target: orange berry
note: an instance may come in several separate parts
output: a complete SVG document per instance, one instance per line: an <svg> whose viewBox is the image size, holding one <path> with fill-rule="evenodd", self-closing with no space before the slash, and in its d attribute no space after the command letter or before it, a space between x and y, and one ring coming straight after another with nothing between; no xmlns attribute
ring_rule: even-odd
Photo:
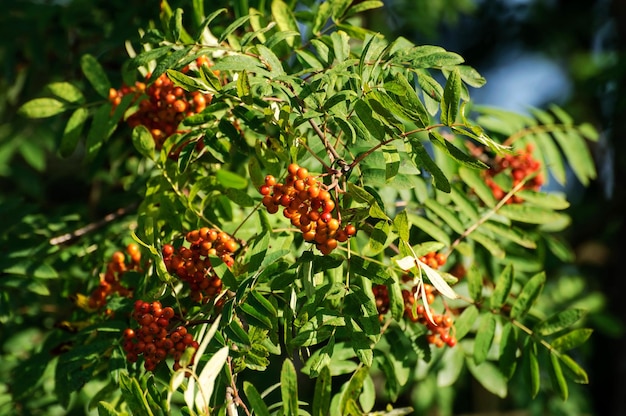
<svg viewBox="0 0 626 416"><path fill-rule="evenodd" d="M288 173L293 176L295 176L296 175L299 168L299 167L297 164L293 163L288 166Z"/></svg>
<svg viewBox="0 0 626 416"><path fill-rule="evenodd" d="M120 251L117 251L112 255L111 260L113 263L120 264L124 263L125 259L125 258L124 254Z"/></svg>

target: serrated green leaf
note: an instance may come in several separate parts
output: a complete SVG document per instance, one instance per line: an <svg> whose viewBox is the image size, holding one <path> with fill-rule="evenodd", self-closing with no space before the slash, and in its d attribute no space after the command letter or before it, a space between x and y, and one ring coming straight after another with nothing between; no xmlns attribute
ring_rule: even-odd
<svg viewBox="0 0 626 416"><path fill-rule="evenodd" d="M330 406L332 390L332 380L330 371L328 366L324 366L320 371L315 383L314 393L312 405L312 416L326 416L330 410Z"/></svg>
<svg viewBox="0 0 626 416"><path fill-rule="evenodd" d="M280 382L283 412L282 414L286 416L298 416L298 400L297 377L295 368L291 360L285 358L282 368L280 378Z"/></svg>
<svg viewBox="0 0 626 416"><path fill-rule="evenodd" d="M363 100L361 99L355 102L354 107L355 112L359 119L371 136L380 141L384 140L386 134L383 126L375 117L370 106Z"/></svg>
<svg viewBox="0 0 626 416"><path fill-rule="evenodd" d="M408 211L404 210L397 214L393 221L393 225L395 230L403 241L408 242L409 240L410 228L410 224L408 218L407 212Z"/></svg>
<svg viewBox="0 0 626 416"><path fill-rule="evenodd" d="M483 363L486 359L494 337L496 326L495 316L490 313L481 315L481 322L477 331L474 345L473 358L476 365Z"/></svg>
<svg viewBox="0 0 626 416"><path fill-rule="evenodd" d="M237 95L244 103L248 105L252 104L253 100L251 94L250 84L247 73L245 70L239 73L237 79L236 86L237 84Z"/></svg>
<svg viewBox="0 0 626 416"><path fill-rule="evenodd" d="M538 192L530 190L520 190L516 195L520 197L527 203L546 208L557 210L561 210L569 208L570 204L565 195L561 194Z"/></svg>
<svg viewBox="0 0 626 416"><path fill-rule="evenodd" d="M543 336L551 335L568 328L577 322L586 315L586 311L581 309L568 309L559 312L547 319L541 322L534 327L534 331Z"/></svg>
<svg viewBox="0 0 626 416"><path fill-rule="evenodd" d="M553 135L566 157L568 162L574 173L583 185L588 185L590 180L596 178L596 171L592 156L583 138L573 129L566 131L554 130Z"/></svg>
<svg viewBox="0 0 626 416"><path fill-rule="evenodd" d="M424 205L431 211L444 221L450 228L459 234L463 234L465 228L461 222L458 218L455 212L451 210L448 206L444 205L437 201L433 199L426 200Z"/></svg>
<svg viewBox="0 0 626 416"><path fill-rule="evenodd" d="M589 384L588 376L584 369L581 368L572 358L565 354L561 353L559 356L560 359L565 365L567 369L573 377L573 381L580 384Z"/></svg>
<svg viewBox="0 0 626 416"><path fill-rule="evenodd" d="M239 309L246 315L251 324L258 326L264 329L271 329L273 325L272 324L272 320L260 311L255 308L247 303L243 303L239 305Z"/></svg>
<svg viewBox="0 0 626 416"><path fill-rule="evenodd" d="M482 76L473 68L469 66L465 65L458 65L457 67L460 73L461 79L467 84L473 87L477 88L482 87L486 83L486 79Z"/></svg>
<svg viewBox="0 0 626 416"><path fill-rule="evenodd" d="M512 220L532 224L542 224L559 223L565 220L568 216L564 214L553 211L553 210L541 207L522 204L506 204L499 209L498 213Z"/></svg>
<svg viewBox="0 0 626 416"><path fill-rule="evenodd" d="M479 312L475 305L470 305L455 320L454 326L456 331L455 333L457 340L460 340L471 330L479 316Z"/></svg>
<svg viewBox="0 0 626 416"><path fill-rule="evenodd" d="M158 63L152 72L150 79L157 79L168 69L175 67L181 59L188 56L193 47L192 46L188 46L181 49L174 51L163 59L158 62Z"/></svg>
<svg viewBox="0 0 626 416"><path fill-rule="evenodd" d="M255 46L265 64L266 67L272 76L280 76L285 74L284 69L280 60L272 50L265 46L261 44Z"/></svg>
<svg viewBox="0 0 626 416"><path fill-rule="evenodd" d="M349 8L345 15L345 19L346 18L350 17L362 12L369 10L380 8L384 6L384 4L382 1L374 0L366 0L362 2L357 4L356 4Z"/></svg>
<svg viewBox="0 0 626 416"><path fill-rule="evenodd" d="M120 387L124 400L133 414L139 416L154 416L137 380L123 373L120 373Z"/></svg>
<svg viewBox="0 0 626 416"><path fill-rule="evenodd" d="M115 129L116 126L110 123L111 105L108 103L101 106L96 110L89 130L87 135L86 144L88 157L94 157L102 146L104 142L108 139Z"/></svg>
<svg viewBox="0 0 626 416"><path fill-rule="evenodd" d="M29 118L47 118L61 113L67 110L68 108L66 103L53 98L36 98L25 103L19 108L18 113L23 116Z"/></svg>
<svg viewBox="0 0 626 416"><path fill-rule="evenodd" d="M348 412L349 401L356 403L363 387L364 381L368 374L369 369L366 367L362 367L353 374L341 396L341 400L340 404L341 414L343 415L352 414ZM357 405L357 409L360 411Z"/></svg>
<svg viewBox="0 0 626 416"><path fill-rule="evenodd" d="M566 334L559 337L552 342L552 346L559 351L568 351L577 347L583 344L590 337L593 332L593 329L585 328L579 328L573 330Z"/></svg>
<svg viewBox="0 0 626 416"><path fill-rule="evenodd" d="M424 217L412 214L409 214L409 216L411 223L432 237L436 240L444 244L444 246L450 246L451 243L449 235L441 228L433 223L431 221Z"/></svg>
<svg viewBox="0 0 626 416"><path fill-rule="evenodd" d="M505 304L513 285L513 265L509 262L502 271L498 277L495 283L495 287L492 295L490 301L490 305L492 309L500 309Z"/></svg>
<svg viewBox="0 0 626 416"><path fill-rule="evenodd" d="M492 221L488 221L482 225L482 230L490 232L497 236L499 236L511 241L523 247L533 249L537 247L535 240L535 236L531 235L521 228Z"/></svg>
<svg viewBox="0 0 626 416"><path fill-rule="evenodd" d="M476 266L474 265L468 269L467 276L468 286L470 297L476 302L480 302L482 298L483 282L482 271Z"/></svg>
<svg viewBox="0 0 626 416"><path fill-rule="evenodd" d="M500 346L499 369L507 379L511 379L515 372L518 360L517 355L518 351L517 340L517 335L512 323L508 322L503 327L500 336Z"/></svg>
<svg viewBox="0 0 626 416"><path fill-rule="evenodd" d="M559 359L556 354L550 353L551 370L550 373L553 386L559 393L560 396L563 401L566 401L568 397L568 387L560 364Z"/></svg>
<svg viewBox="0 0 626 416"><path fill-rule="evenodd" d="M463 57L455 53L446 51L444 48L432 45L421 45L406 50L399 54L396 61L406 62L410 62L411 66L411 69L418 68L432 68L451 67L463 63L464 61Z"/></svg>
<svg viewBox="0 0 626 416"><path fill-rule="evenodd" d="M80 107L75 110L70 117L65 127L59 148L59 154L63 157L69 157L75 150L87 119L89 115L89 111L85 107Z"/></svg>
<svg viewBox="0 0 626 416"><path fill-rule="evenodd" d="M416 139L412 139L410 142L414 152L415 162L419 170L423 169L427 170L432 176L435 187L445 193L449 193L451 189L449 181L443 172L432 159L422 144Z"/></svg>
<svg viewBox="0 0 626 416"><path fill-rule="evenodd" d="M450 126L455 123L458 112L462 84L459 70L455 67L449 74L441 101L441 120L443 124Z"/></svg>
<svg viewBox="0 0 626 416"><path fill-rule="evenodd" d="M186 91L190 92L200 90L204 90L205 86L197 80L181 72L171 69L165 71L167 75L174 84L182 88Z"/></svg>
<svg viewBox="0 0 626 416"><path fill-rule="evenodd" d="M108 99L111 84L106 74L96 58L88 54L86 54L81 57L80 62L81 68L83 73L96 92L101 96Z"/></svg>
<svg viewBox="0 0 626 416"><path fill-rule="evenodd" d="M459 169L459 174L461 178L480 199L489 207L494 207L497 202L493 195L492 191L486 184L484 180L476 170L461 166Z"/></svg>
<svg viewBox="0 0 626 416"><path fill-rule="evenodd" d="M443 136L435 131L429 131L429 137L434 145L461 165L466 166L472 169L485 169L489 167L479 160L466 154L460 149L453 144L450 140L446 140Z"/></svg>
<svg viewBox="0 0 626 416"><path fill-rule="evenodd" d="M169 27L172 34L172 39L175 43L179 41L181 37L181 33L183 32L182 20L183 10L178 7L174 12L174 13L170 21Z"/></svg>
<svg viewBox="0 0 626 416"><path fill-rule="evenodd" d="M540 272L532 277L524 286L520 294L514 303L512 307L510 315L512 319L522 319L530 309L541 292L545 283L546 277L545 272Z"/></svg>
<svg viewBox="0 0 626 416"><path fill-rule="evenodd" d="M118 416L121 414L120 413L116 411L114 407L108 403L103 401L100 401L97 406L98 414L98 416Z"/></svg>

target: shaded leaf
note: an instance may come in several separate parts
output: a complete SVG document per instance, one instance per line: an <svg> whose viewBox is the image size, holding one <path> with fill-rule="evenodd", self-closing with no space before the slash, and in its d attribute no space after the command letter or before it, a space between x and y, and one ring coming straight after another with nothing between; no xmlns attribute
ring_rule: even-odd
<svg viewBox="0 0 626 416"><path fill-rule="evenodd" d="M530 309L541 292L546 279L546 276L544 272L540 272L532 277L524 286L521 293L513 304L510 315L514 319L522 319Z"/></svg>
<svg viewBox="0 0 626 416"><path fill-rule="evenodd" d="M92 55L86 54L80 58L80 63L83 73L97 93L104 98L108 98L111 84L106 74L101 66L96 59Z"/></svg>
<svg viewBox="0 0 626 416"><path fill-rule="evenodd" d="M490 348L495 334L496 324L495 316L489 313L482 315L480 324L476 336L474 344L473 358L476 365L479 365L486 360Z"/></svg>
<svg viewBox="0 0 626 416"><path fill-rule="evenodd" d="M500 309L505 303L509 295L513 285L513 265L509 262L502 271L498 277L495 283L495 287L492 295L490 301L490 305L492 309Z"/></svg>
<svg viewBox="0 0 626 416"><path fill-rule="evenodd" d="M543 336L551 335L569 327L586 315L586 311L581 309L568 309L559 312L535 326L534 331Z"/></svg>
<svg viewBox="0 0 626 416"><path fill-rule="evenodd" d="M460 96L461 94L461 86L462 84L459 70L455 67L450 73L448 77L441 102L441 119L442 123L449 126L455 123L458 112Z"/></svg>

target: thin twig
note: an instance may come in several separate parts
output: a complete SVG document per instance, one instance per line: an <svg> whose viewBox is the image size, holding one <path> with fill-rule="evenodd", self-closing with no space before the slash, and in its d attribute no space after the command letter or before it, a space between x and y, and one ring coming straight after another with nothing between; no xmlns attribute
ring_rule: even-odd
<svg viewBox="0 0 626 416"><path fill-rule="evenodd" d="M55 237L51 238L49 242L52 245L58 245L66 243L79 238L88 233L96 230L118 219L119 218L128 214L132 211L137 208L138 204L137 202L133 202L133 203L125 207L118 209L112 213L105 215L102 219L88 224L71 232Z"/></svg>

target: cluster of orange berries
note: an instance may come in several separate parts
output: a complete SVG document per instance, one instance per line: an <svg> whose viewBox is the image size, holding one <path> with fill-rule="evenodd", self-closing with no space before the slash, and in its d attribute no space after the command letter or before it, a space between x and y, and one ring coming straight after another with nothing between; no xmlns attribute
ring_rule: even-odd
<svg viewBox="0 0 626 416"><path fill-rule="evenodd" d="M158 364L170 356L174 359L173 367L175 371L181 367L179 361L187 347L199 348L198 342L193 339L193 335L187 332L186 326L172 324L172 319L175 315L174 309L168 306L163 307L159 301L147 302L138 299L134 305L132 316L139 326L136 330L128 327L123 333L123 348L126 354L126 359L130 362L135 362L139 359L139 355L143 355L144 361L144 368L148 371L154 371Z"/></svg>
<svg viewBox="0 0 626 416"><path fill-rule="evenodd" d="M185 118L203 111L213 98L210 94L204 94L198 91L188 92L177 86L164 74L163 74L148 86L143 82L136 82L134 86L123 86L118 90L111 88L109 92L109 98L114 108L121 102L123 95L134 94L134 102L144 95L148 96L138 102L138 110L127 118L127 122L131 128L142 124L147 127L154 139L156 148L160 149L167 138L176 132L181 121ZM188 68L184 68L182 72L187 72ZM150 74L146 78L147 83L150 78Z"/></svg>
<svg viewBox="0 0 626 416"><path fill-rule="evenodd" d="M114 293L124 297L128 297L132 296L132 291L121 284L121 279L124 273L129 270L139 270L140 266L141 254L137 245L131 243L126 247L126 251L130 258L130 262L126 264L126 255L121 251L117 251L113 253L110 260L107 264L105 273L101 277L98 287L93 290L88 299L88 306L92 309L98 309L106 305L106 301L108 296Z"/></svg>
<svg viewBox="0 0 626 416"><path fill-rule="evenodd" d="M414 323L419 323L425 326L428 330L426 337L428 342L438 347L441 347L446 344L451 347L455 346L457 341L455 337L450 334L450 330L453 324L452 318L444 314L437 314L431 309L429 310L433 320L430 320L426 311L425 307L429 307L435 300L436 291L433 286L424 283L424 290L426 294L426 300L428 305L415 305L418 286L414 286L409 289L402 289L402 293L404 305L404 317ZM373 285L372 290L376 300L376 304L380 319L389 311L389 295L387 285ZM419 258L420 261L435 269L445 264L446 260L446 256L440 253L431 252ZM410 274L406 274L402 277L404 282L409 282L413 280Z"/></svg>
<svg viewBox="0 0 626 416"><path fill-rule="evenodd" d="M266 176L264 185L259 188L259 192L263 195L262 203L270 214L277 213L282 206L284 216L290 220L292 225L300 229L305 241L315 244L318 250L325 255L330 254L341 242L345 242L350 237L356 234L356 227L351 224L342 227L340 218L334 216L336 205L330 194L323 183L321 183L304 168L293 163L288 166L288 174L284 183L277 183L276 179L271 175Z"/></svg>
<svg viewBox="0 0 626 416"><path fill-rule="evenodd" d="M544 180L541 174L537 174L541 166L539 162L532 157L533 146L529 143L524 151L523 149L515 154L508 154L504 156L497 156L494 161L494 166L490 169L484 172L486 184L490 187L494 196L498 200L503 199L506 194L492 179L495 175L508 169L513 180L513 185L516 186L521 182L526 180L521 189L526 189L538 191L543 184ZM524 202L519 195L514 195L506 201L507 204ZM534 174L529 180L525 179Z"/></svg>
<svg viewBox="0 0 626 416"><path fill-rule="evenodd" d="M205 227L190 231L185 235L190 247L182 246L177 249L169 243L163 246L162 251L164 260L167 270L189 284L191 291L191 295L194 301L205 302L215 297L222 290L222 282L215 272L209 256L216 256L230 268L234 263L233 253L239 248L236 242L228 233Z"/></svg>

